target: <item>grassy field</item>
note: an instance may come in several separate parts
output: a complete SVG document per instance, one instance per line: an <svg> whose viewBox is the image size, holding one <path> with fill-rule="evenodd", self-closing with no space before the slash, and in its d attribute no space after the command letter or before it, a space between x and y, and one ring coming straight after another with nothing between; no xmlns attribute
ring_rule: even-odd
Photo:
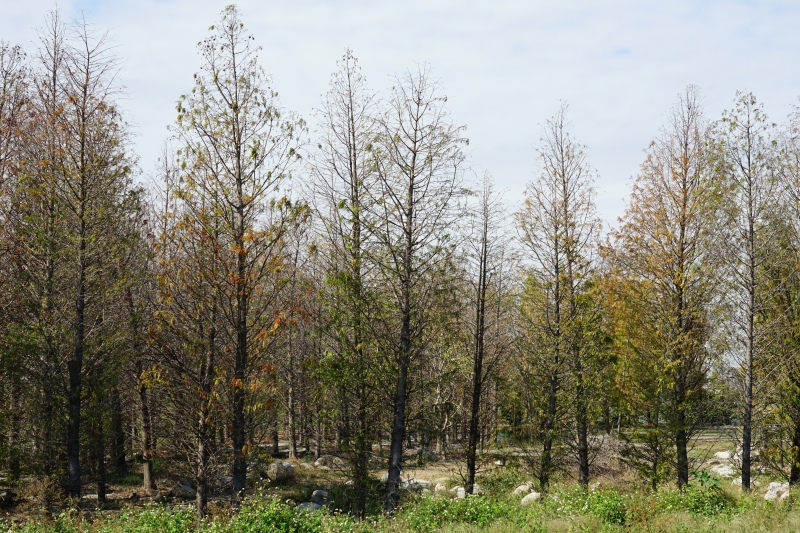
<svg viewBox="0 0 800 533"><path fill-rule="evenodd" d="M485 455L484 469L477 479L485 494L460 499L452 492L404 492L401 506L390 519L381 513L382 483L377 479L381 471L378 463L370 492L367 519L358 522L346 514L352 494L345 471L319 469L297 463L293 482L279 485L264 482L251 490L238 513L231 512L230 496L219 492L210 501L208 518L198 523L191 502L168 497L164 490L146 499L140 490L141 476L135 473L111 480L108 502L99 507L88 493L79 503L61 500L54 485L36 481L20 492L20 505L12 512L0 516L0 531L27 533L168 533L191 532L223 533L430 532L648 532L800 532L800 502L792 495L780 502L765 501L763 497L769 482L777 479L765 474L757 475L758 487L752 494L743 494L731 479L709 474L718 463L712 453L734 447L724 434L707 433L694 450L698 474L683 492L667 485L654 492L614 460L607 460L588 490L565 479L555 485L534 504L524 507L512 491L532 476L512 454L504 465L496 466L497 452ZM415 466L410 460L403 476L429 480L451 489L460 484L463 465L456 461ZM297 503L310 500L315 488L328 490L327 506L311 514L294 508ZM175 480L162 479L161 486L166 487Z"/></svg>
<svg viewBox="0 0 800 533"><path fill-rule="evenodd" d="M196 522L193 509L187 504L151 504L104 511L82 512L65 510L55 513L29 514L24 521L5 521L1 529L14 532L103 533L174 533L194 531L213 533L251 533L274 532L298 533L351 532L467 532L490 531L494 533L531 532L800 532L800 512L791 500L778 503L767 502L758 494L746 496L724 484L713 480L695 481L683 492L667 488L654 492L630 485L602 486L587 491L573 484L557 485L537 503L525 508L510 494L520 477L518 472L508 470L483 477L482 482L486 494L462 499L440 494L407 494L399 511L390 520L381 516L377 497L372 502L370 519L358 522L335 509L348 499L347 486L332 487L329 507L317 513L298 511L286 495L304 496L305 486L286 486L278 493L257 492L250 496L236 515L227 506L211 505L211 516L201 523Z"/></svg>

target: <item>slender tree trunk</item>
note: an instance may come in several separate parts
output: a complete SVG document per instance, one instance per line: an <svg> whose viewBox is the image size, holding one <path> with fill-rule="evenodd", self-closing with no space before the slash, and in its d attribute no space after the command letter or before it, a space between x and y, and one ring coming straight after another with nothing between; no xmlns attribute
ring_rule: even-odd
<svg viewBox="0 0 800 533"><path fill-rule="evenodd" d="M576 379L578 383L576 398L576 417L579 465L579 474L578 479L580 484L586 486L589 481L589 456L588 433L587 408L587 401L585 388L583 384L583 374L581 370L576 371Z"/></svg>
<svg viewBox="0 0 800 533"><path fill-rule="evenodd" d="M196 505L196 513L199 520L205 516L205 509L207 504L208 484L208 466L210 455L210 446L214 439L213 427L210 422L211 414L210 409L213 391L213 383L216 361L216 340L217 304L215 293L212 305L211 322L208 337L208 343L205 349L205 359L200 369L200 384L201 388L197 435Z"/></svg>
<svg viewBox="0 0 800 533"><path fill-rule="evenodd" d="M292 333L290 330L289 335L289 348L288 352L289 359L288 363L289 367L288 408L289 449L288 455L289 459L296 459L297 455L297 439L296 430L295 383L294 356L292 338Z"/></svg>
<svg viewBox="0 0 800 533"><path fill-rule="evenodd" d="M791 444L790 458L791 462L789 480L790 485L794 485L800 482L800 417L796 411L794 414L794 425Z"/></svg>
<svg viewBox="0 0 800 533"><path fill-rule="evenodd" d="M125 423L123 414L119 388L114 387L110 393L111 413L112 445L111 452L115 475L123 475L127 473L127 468L125 448L126 439L125 430Z"/></svg>
<svg viewBox="0 0 800 533"><path fill-rule="evenodd" d="M678 486L682 488L688 483L689 470L688 465L688 438L685 419L686 419L684 408L679 408L677 416L678 422L678 428L676 431L675 436L677 459Z"/></svg>
<svg viewBox="0 0 800 533"><path fill-rule="evenodd" d="M366 394L362 386L357 396L358 406L357 418L358 428L355 440L356 452L354 470L354 490L355 494L354 515L357 519L363 518L366 506L367 492L369 476L368 465L369 455L371 451L370 424L366 402Z"/></svg>
<svg viewBox="0 0 800 533"><path fill-rule="evenodd" d="M81 410L82 372L84 351L85 291L85 283L86 228L81 216L80 227L80 232L77 287L75 323L74 328L74 352L73 357L68 363L69 382L68 393L68 411L67 450L69 495L74 498L80 498L81 490L80 445Z"/></svg>
<svg viewBox="0 0 800 533"><path fill-rule="evenodd" d="M749 229L749 243L748 284L748 299L746 333L746 343L744 367L745 372L744 381L744 405L742 439L742 455L741 459L742 481L742 489L750 491L751 471L752 416L753 406L753 370L755 346L755 331L754 327L755 309L755 290L756 284L755 275L756 269L755 260L754 226L751 215Z"/></svg>
<svg viewBox="0 0 800 533"><path fill-rule="evenodd" d="M317 409L315 429L315 441L314 458L317 459L321 456L322 442L322 417L318 409Z"/></svg>
<svg viewBox="0 0 800 533"><path fill-rule="evenodd" d="M246 459L244 453L244 448L246 443L245 426L245 382L248 363L248 330L247 319L248 315L247 276L246 256L244 238L244 216L241 207L238 214L238 220L241 226L235 240L237 247L237 269L238 279L236 285L237 292L236 341L236 352L234 374L235 382L233 388L233 436L232 434L234 460L233 465L233 491L236 499L245 487L246 479Z"/></svg>
<svg viewBox="0 0 800 533"><path fill-rule="evenodd" d="M21 474L21 467L19 443L20 425L21 427L20 398L21 394L18 376L13 376L10 380L10 417L8 431L8 462L9 472L13 480L18 480Z"/></svg>
<svg viewBox="0 0 800 533"><path fill-rule="evenodd" d="M548 408L545 421L543 440L543 450L541 460L540 484L543 490L548 487L553 468L552 451L557 405L558 379L556 375L552 375L549 380L548 397Z"/></svg>
<svg viewBox="0 0 800 533"><path fill-rule="evenodd" d="M403 447L405 436L405 406L407 397L408 361L408 356L404 353L398 361L398 376L397 387L394 400L394 412L389 455L389 465L384 506L385 511L389 513L393 511L397 504L398 500L397 492L401 475ZM408 319L404 316L403 327L403 343L405 348L409 344L408 331Z"/></svg>

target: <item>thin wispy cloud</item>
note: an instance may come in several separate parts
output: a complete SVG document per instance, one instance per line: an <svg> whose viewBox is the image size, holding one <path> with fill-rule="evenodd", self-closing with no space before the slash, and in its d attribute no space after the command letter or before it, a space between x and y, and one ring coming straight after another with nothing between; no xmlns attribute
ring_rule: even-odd
<svg viewBox="0 0 800 533"><path fill-rule="evenodd" d="M678 1L670 2L423 2L287 1L259 2L239 1L247 25L262 48L261 61L286 107L308 118L325 90L336 61L348 45L355 51L373 88L382 93L391 83L390 75L426 60L441 79L455 121L467 124L473 162L492 172L501 187L511 189L513 199L533 176L538 125L558 109L559 99L569 102L574 135L588 147L589 159L599 172L599 209L604 219L612 221L623 212L629 179L636 173L646 147L678 93L686 84L695 83L702 88L710 118L731 105L735 90L753 90L778 122L800 95L800 72L796 67L796 53L800 48L800 5L795 2ZM85 9L98 28L109 28L124 63L123 78L129 94L125 104L138 127L136 145L144 171L152 168L175 112L175 100L192 87L192 75L199 67L196 44L218 18L224 3L181 0L110 1L97 0L60 3L66 19ZM37 27L53 4L50 0L21 2L4 0L0 39L31 47Z"/></svg>

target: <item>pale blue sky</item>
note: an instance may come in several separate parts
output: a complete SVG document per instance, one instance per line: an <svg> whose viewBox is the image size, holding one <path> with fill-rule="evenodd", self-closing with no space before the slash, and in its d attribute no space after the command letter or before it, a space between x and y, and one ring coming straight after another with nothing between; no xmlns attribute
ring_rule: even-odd
<svg viewBox="0 0 800 533"><path fill-rule="evenodd" d="M559 98L570 103L574 135L586 146L589 160L598 171L598 209L605 220L612 221L623 212L631 176L635 176L645 150L679 91L690 82L702 87L708 116L714 118L731 105L736 90L751 90L764 102L773 121L781 122L800 94L800 1L581 1L473 2L404 0L391 2L250 0L238 2L246 24L262 48L261 60L285 106L309 119L345 46L353 48L373 89L382 93L391 83L390 75L426 60L441 80L454 120L468 126L472 162L491 172L512 201L520 198L525 183L532 178L540 123L557 110ZM98 27L109 29L125 62L122 74L129 95L125 104L137 126L136 146L144 171L152 169L168 125L175 119L174 100L192 87L192 75L200 66L195 44L204 37L226 3L197 0L94 0L59 2L66 19L85 8ZM30 47L45 12L55 4L50 0L0 0L0 39Z"/></svg>

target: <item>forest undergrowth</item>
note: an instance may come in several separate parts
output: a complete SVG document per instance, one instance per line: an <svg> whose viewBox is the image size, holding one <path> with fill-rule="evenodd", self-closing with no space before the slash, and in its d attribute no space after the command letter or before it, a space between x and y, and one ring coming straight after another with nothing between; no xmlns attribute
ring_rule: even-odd
<svg viewBox="0 0 800 533"><path fill-rule="evenodd" d="M588 488L566 479L558 482L533 505L523 506L512 492L529 473L515 467L496 470L480 478L483 495L458 498L450 492L404 492L399 509L388 519L382 512L382 484L374 479L367 506L367 517L358 521L347 513L350 487L342 482L330 487L328 504L320 511L308 512L296 507L294 501L308 496L310 480L257 490L245 498L237 513L228 505L210 505L208 515L199 521L192 505L173 503L126 505L116 510L91 510L63 509L55 511L34 510L14 520L0 518L0 531L20 533L178 533L189 532L226 533L317 533L466 532L489 531L496 532L787 532L800 530L800 512L793 497L780 502L765 501L758 492L745 494L725 480L701 473L681 491L673 487L663 487L654 491L630 479L620 480L604 479Z"/></svg>

